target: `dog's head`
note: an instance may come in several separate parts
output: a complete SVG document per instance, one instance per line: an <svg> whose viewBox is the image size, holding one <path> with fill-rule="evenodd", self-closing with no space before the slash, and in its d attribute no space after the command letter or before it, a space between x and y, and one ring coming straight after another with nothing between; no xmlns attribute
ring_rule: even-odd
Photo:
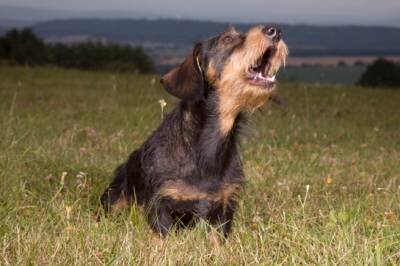
<svg viewBox="0 0 400 266"><path fill-rule="evenodd" d="M256 109L265 103L272 95L276 86L276 81L275 77L279 69L285 62L288 52L287 46L281 38L281 32L278 28L271 26L256 26L244 34L237 31L231 27L217 36L200 43L196 44L191 55L187 57L181 65L173 69L162 77L161 82L169 93L181 99L188 101L195 101L212 95L216 95L220 104L220 112L237 113L244 109Z"/></svg>

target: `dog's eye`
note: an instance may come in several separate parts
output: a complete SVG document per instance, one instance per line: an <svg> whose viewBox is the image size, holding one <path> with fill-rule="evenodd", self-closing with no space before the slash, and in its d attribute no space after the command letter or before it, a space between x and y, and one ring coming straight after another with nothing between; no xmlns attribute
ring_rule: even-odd
<svg viewBox="0 0 400 266"><path fill-rule="evenodd" d="M233 41L233 37L231 36L226 36L223 38L223 42L227 44L231 43Z"/></svg>

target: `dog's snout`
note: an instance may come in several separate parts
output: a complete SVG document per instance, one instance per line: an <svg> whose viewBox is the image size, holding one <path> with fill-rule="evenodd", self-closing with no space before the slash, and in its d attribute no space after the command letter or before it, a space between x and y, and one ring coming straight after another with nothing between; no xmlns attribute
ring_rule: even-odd
<svg viewBox="0 0 400 266"><path fill-rule="evenodd" d="M280 40L281 38L281 31L278 27L272 26L267 26L265 27L264 27L263 31L266 36L272 40L276 42Z"/></svg>

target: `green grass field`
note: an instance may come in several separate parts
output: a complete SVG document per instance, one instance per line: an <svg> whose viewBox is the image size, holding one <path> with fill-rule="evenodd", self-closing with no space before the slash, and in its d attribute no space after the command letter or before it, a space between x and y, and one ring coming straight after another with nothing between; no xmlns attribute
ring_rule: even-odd
<svg viewBox="0 0 400 266"><path fill-rule="evenodd" d="M166 94L153 76L112 74L104 72L88 72L43 68L22 68L0 67L0 265L40 265L137 264L154 265L169 264L220 265L323 264L366 265L400 264L400 91L349 87L311 86L286 83L281 85L279 93L287 99L289 107L286 112L270 103L260 112L253 115L248 132L241 142L247 183L241 195L232 233L225 245L215 249L208 243L206 224L201 224L193 229L173 233L161 244L153 239L142 210L134 208L117 217L102 219L96 223L96 214L100 209L98 198L111 177L114 168L126 158L131 151L139 146L160 122L161 111L158 99L166 99L168 111L173 107L175 100Z"/></svg>

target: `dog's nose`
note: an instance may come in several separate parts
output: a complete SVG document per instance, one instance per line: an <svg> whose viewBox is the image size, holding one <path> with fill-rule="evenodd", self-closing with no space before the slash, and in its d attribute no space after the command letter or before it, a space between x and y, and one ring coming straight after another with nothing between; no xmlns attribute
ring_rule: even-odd
<svg viewBox="0 0 400 266"><path fill-rule="evenodd" d="M273 41L278 42L281 38L282 33L280 29L278 27L272 26L268 26L264 27L263 31L268 38L269 38Z"/></svg>

